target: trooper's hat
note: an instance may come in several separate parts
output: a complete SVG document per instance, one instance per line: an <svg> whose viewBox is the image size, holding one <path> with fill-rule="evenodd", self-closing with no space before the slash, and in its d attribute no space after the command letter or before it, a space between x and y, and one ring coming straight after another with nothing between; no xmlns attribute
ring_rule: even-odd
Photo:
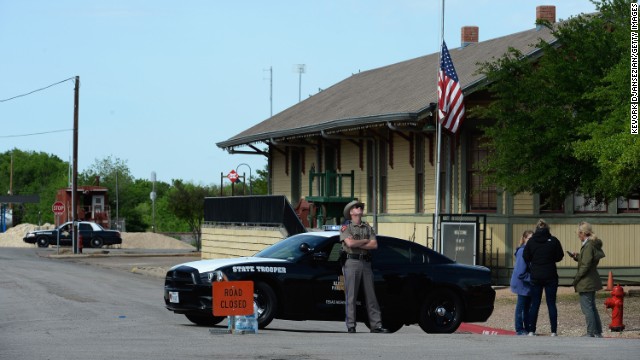
<svg viewBox="0 0 640 360"><path fill-rule="evenodd" d="M354 200L350 202L345 206L343 213L345 220L351 220L350 210L355 206L358 205L362 206L364 209L365 204L364 203L359 201L360 200Z"/></svg>

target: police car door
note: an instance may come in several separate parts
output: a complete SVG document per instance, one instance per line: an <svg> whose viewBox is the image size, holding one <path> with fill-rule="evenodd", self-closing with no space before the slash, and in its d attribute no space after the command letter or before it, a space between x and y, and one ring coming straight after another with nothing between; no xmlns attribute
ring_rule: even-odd
<svg viewBox="0 0 640 360"><path fill-rule="evenodd" d="M339 241L339 237L335 236L331 242L322 251L327 254L326 260L317 262L316 269L316 277L313 282L313 297L315 312L315 318L320 320L343 319L345 298L344 289L344 282L341 269L340 256L341 245Z"/></svg>
<svg viewBox="0 0 640 360"><path fill-rule="evenodd" d="M71 222L67 222L69 223L64 224L60 227L59 240L61 245L71 245L72 241L73 223ZM57 239L53 239L54 243L58 240Z"/></svg>

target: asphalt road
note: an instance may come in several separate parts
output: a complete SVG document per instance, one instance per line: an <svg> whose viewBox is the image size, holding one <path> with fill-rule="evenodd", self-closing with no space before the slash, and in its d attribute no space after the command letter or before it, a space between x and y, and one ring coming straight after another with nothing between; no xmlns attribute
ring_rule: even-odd
<svg viewBox="0 0 640 360"><path fill-rule="evenodd" d="M405 327L395 334L345 333L343 323L274 321L267 329L255 334L212 334L208 328L191 325L183 316L171 313L164 308L161 278L130 272L130 266L137 264L170 264L191 260L183 257L159 257L55 258L42 257L42 250L27 248L0 248L0 359L145 359L379 359L472 358L511 359L515 356L522 359L557 358L567 359L636 358L640 347L638 339L613 339L494 336L468 334L428 335L415 326ZM367 329L361 323L359 329Z"/></svg>

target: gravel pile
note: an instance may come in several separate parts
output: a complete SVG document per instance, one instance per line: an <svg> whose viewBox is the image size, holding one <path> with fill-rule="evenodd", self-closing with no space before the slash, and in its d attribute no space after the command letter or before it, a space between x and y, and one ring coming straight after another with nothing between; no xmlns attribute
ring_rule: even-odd
<svg viewBox="0 0 640 360"><path fill-rule="evenodd" d="M187 249L194 250L196 248L184 242L168 236L156 233L151 233L147 232L143 233L123 232L121 234L123 241L121 248L126 249ZM54 228L53 224L48 223L40 226L31 224L21 224L8 229L5 233L0 233L0 247L35 247L35 245L26 243L22 240L27 232L35 230L44 230Z"/></svg>

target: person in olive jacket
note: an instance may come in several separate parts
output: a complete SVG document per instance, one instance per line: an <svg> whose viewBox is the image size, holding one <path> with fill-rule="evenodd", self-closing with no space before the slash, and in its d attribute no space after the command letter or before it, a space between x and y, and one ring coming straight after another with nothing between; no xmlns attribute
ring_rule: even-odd
<svg viewBox="0 0 640 360"><path fill-rule="evenodd" d="M562 260L564 256L563 249L558 239L551 235L548 224L542 219L539 219L533 235L526 244L523 253L523 258L528 265L531 276L531 304L529 316L530 325L529 336L535 336L538 315L542 297L542 291L544 290L549 316L551 331L551 336L557 336L557 312L556 299L558 284L558 276L556 263Z"/></svg>
<svg viewBox="0 0 640 360"><path fill-rule="evenodd" d="M587 222L581 222L578 227L577 232L578 237L581 242L581 249L579 254L574 252L572 258L578 262L577 272L572 284L580 296L580 303L582 312L585 316L587 328L587 337L602 337L602 327L600 318L595 301L595 292L602 289L602 282L597 267L600 260L605 257L602 247L603 243L592 230L591 224Z"/></svg>

